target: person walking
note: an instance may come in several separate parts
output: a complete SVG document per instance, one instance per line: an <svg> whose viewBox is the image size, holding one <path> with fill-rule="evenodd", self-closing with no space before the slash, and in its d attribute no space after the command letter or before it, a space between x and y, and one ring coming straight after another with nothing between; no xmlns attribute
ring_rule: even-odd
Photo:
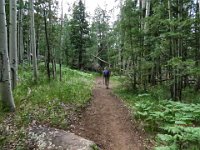
<svg viewBox="0 0 200 150"><path fill-rule="evenodd" d="M105 86L106 84L106 89L110 88L109 87L110 71L106 66L103 71L103 79Z"/></svg>

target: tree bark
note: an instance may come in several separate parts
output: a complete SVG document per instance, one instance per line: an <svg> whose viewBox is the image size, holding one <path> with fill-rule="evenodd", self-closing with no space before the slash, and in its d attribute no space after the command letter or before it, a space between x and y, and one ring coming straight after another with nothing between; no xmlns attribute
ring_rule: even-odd
<svg viewBox="0 0 200 150"><path fill-rule="evenodd" d="M200 65L200 37L199 39L200 32L200 28L198 25L198 29L196 30L198 30L197 41L198 46L196 50L196 59L195 57L196 61L196 66L199 67ZM197 76L197 81L195 87L195 91L199 91L200 89L200 76ZM199 20L200 16L199 18L200 15L200 0L198 0L198 9L199 13L198 11L199 14L197 16Z"/></svg>
<svg viewBox="0 0 200 150"><path fill-rule="evenodd" d="M50 80L51 76L50 67L50 55L51 55L50 51L49 38L48 38L47 23L46 12L44 9L44 18L45 30L45 34L47 49L47 60L46 64L47 70L48 79Z"/></svg>
<svg viewBox="0 0 200 150"><path fill-rule="evenodd" d="M149 17L150 13L150 6L151 0L146 0L146 9L145 18L148 17ZM144 31L147 32L148 30L148 25L146 20L144 26Z"/></svg>
<svg viewBox="0 0 200 150"><path fill-rule="evenodd" d="M35 0L31 0L29 1L30 3L30 9L31 13L30 11L31 17L31 44L33 59L32 58L33 62L33 78L36 83L37 81L38 76L37 61L36 50L36 46L35 31L35 27L34 18L34 14L33 1Z"/></svg>
<svg viewBox="0 0 200 150"><path fill-rule="evenodd" d="M62 53L63 55L62 51L63 39L63 33L62 35L63 31L63 21L64 23L63 18L64 20L63 13L63 0L62 0L61 7L61 22L60 37L60 53L59 60L59 64L60 68L59 66L60 70L59 68L60 74L60 81L62 81Z"/></svg>
<svg viewBox="0 0 200 150"><path fill-rule="evenodd" d="M24 50L24 46L23 31L23 7L22 9L23 5L23 0L20 0L20 4L19 15L19 21L18 26L19 24L18 30L19 28L18 32L18 36L19 34L18 39L19 37L18 42L19 40L18 45L18 50L19 56L18 54L19 59L18 57L19 63L22 63L23 62Z"/></svg>
<svg viewBox="0 0 200 150"><path fill-rule="evenodd" d="M16 4L16 0L10 0L9 10L10 14L9 29L9 51L10 57L11 73L11 77L12 89L14 89L16 87L17 83L18 66L17 51L17 17Z"/></svg>
<svg viewBox="0 0 200 150"><path fill-rule="evenodd" d="M10 66L10 64L8 54L7 36L7 28L6 21L5 6L5 2L6 1L2 0L0 2L0 90L2 98L3 106L3 107L11 109L9 110L11 111L15 111L15 105L12 93L11 86Z"/></svg>

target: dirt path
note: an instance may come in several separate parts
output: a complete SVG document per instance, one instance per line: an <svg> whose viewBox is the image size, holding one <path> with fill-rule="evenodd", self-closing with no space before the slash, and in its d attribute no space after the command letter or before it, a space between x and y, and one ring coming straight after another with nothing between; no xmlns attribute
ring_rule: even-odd
<svg viewBox="0 0 200 150"><path fill-rule="evenodd" d="M130 114L128 110L121 101L111 94L111 89L106 89L102 83L102 79L98 78L96 81L96 85L93 91L93 99L91 103L82 115L79 121L73 125L73 129L71 129L74 133L90 140L94 141L101 149L108 150L144 150L143 142L142 142L140 134L132 122Z"/></svg>

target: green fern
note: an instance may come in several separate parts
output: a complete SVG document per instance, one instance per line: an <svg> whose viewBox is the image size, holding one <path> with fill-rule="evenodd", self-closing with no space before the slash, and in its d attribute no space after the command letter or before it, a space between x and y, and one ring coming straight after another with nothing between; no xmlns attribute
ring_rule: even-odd
<svg viewBox="0 0 200 150"><path fill-rule="evenodd" d="M198 127L200 124L200 104L187 104L179 102L176 102L168 100L155 100L153 96L149 94L145 94L145 96L137 95L131 93L126 91L121 90L118 94L127 101L129 105L134 111L134 115L136 119L140 119L143 123L146 130L153 131L158 133L156 139L158 147L155 148L155 150L199 150L200 144L200 127Z"/></svg>
<svg viewBox="0 0 200 150"><path fill-rule="evenodd" d="M156 147L155 150L178 150L177 146L174 144L173 144L169 146L164 146Z"/></svg>

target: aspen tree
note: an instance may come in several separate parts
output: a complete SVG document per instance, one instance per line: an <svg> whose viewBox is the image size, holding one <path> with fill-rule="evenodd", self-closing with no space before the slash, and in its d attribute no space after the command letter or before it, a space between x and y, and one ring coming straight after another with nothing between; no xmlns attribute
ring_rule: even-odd
<svg viewBox="0 0 200 150"><path fill-rule="evenodd" d="M23 0L21 0L19 1L20 5L20 9L18 15L19 13L19 17L18 30L18 36L19 34L18 39L18 53L19 53L18 57L19 63L22 63L23 61L24 50L24 46L23 31L23 12L24 14L23 9L24 3L23 5Z"/></svg>
<svg viewBox="0 0 200 150"><path fill-rule="evenodd" d="M35 27L34 18L34 14L33 1L35 0L29 0L30 4L30 13L31 17L30 15L31 19L31 46L33 58L32 60L33 62L33 78L36 83L38 76L37 62L36 51L36 46L35 31Z"/></svg>
<svg viewBox="0 0 200 150"><path fill-rule="evenodd" d="M17 51L17 19L16 4L16 0L10 0L9 10L10 14L9 29L9 49L10 59L11 71L11 75L12 89L14 89L16 87L17 83L18 66Z"/></svg>
<svg viewBox="0 0 200 150"><path fill-rule="evenodd" d="M7 33L6 17L5 10L5 2L6 1L2 0L0 2L0 90L2 98L3 106L3 107L7 107L11 110L9 111L13 111L15 110L15 106L13 97L11 87L11 82L10 69L9 56L8 58Z"/></svg>
<svg viewBox="0 0 200 150"><path fill-rule="evenodd" d="M61 7L61 27L60 32L61 30L60 35L60 53L59 60L60 70L59 68L60 72L60 81L62 81L62 52L63 38L63 33L62 35L63 29L63 17L64 19L63 12L63 0L62 0Z"/></svg>

